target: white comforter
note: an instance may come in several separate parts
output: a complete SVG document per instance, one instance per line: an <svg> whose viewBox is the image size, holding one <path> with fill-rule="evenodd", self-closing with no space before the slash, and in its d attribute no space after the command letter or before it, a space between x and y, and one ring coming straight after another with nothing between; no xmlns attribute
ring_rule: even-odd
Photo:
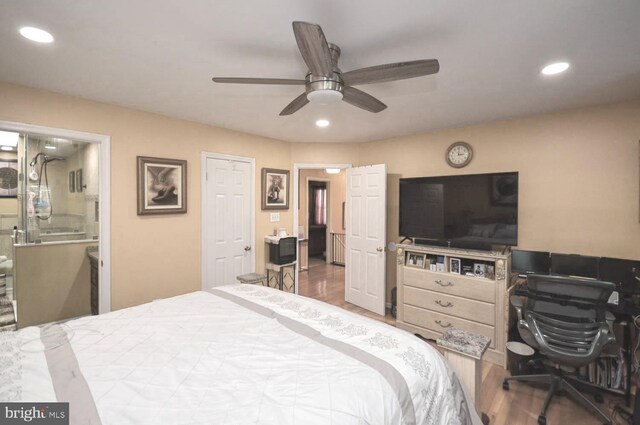
<svg viewBox="0 0 640 425"><path fill-rule="evenodd" d="M467 404L457 379L438 352L415 336L387 325L314 300L254 285L230 285L207 292L198 292L153 302L103 315L80 318L61 325L28 328L0 335L0 401L70 401L71 424L125 425L130 424L305 424L443 424L480 424L477 414Z"/></svg>

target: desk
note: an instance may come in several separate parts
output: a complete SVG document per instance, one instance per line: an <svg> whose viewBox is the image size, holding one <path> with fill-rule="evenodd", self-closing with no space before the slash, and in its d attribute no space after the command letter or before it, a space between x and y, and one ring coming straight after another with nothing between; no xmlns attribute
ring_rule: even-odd
<svg viewBox="0 0 640 425"><path fill-rule="evenodd" d="M289 263L280 265L271 263L267 263L265 267L267 271L267 286L279 289L288 292L295 293L295 273L296 261ZM290 282L290 286L286 284L287 278ZM272 287L272 281L274 284Z"/></svg>

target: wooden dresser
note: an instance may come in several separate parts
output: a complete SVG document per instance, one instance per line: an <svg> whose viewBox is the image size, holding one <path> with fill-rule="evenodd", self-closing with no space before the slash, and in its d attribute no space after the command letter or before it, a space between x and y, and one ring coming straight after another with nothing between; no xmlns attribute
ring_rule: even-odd
<svg viewBox="0 0 640 425"><path fill-rule="evenodd" d="M397 327L401 328L428 339L436 339L449 328L455 328L490 337L491 343L485 355L486 360L506 367L506 347L508 327L508 299L507 286L510 264L510 253L489 252L453 249L418 245L399 245L397 252L398 273L397 278ZM473 273L472 277L464 273Z"/></svg>

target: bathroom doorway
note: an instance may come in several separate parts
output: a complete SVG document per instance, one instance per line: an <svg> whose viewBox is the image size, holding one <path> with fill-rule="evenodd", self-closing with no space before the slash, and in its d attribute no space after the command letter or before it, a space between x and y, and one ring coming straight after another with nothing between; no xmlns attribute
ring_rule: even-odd
<svg viewBox="0 0 640 425"><path fill-rule="evenodd" d="M5 292L0 297L0 306L11 301L15 325L19 328L110 310L109 236L108 182L109 138L105 136L13 123L0 122L0 252L0 280L5 279ZM8 314L0 317L0 321L10 319Z"/></svg>

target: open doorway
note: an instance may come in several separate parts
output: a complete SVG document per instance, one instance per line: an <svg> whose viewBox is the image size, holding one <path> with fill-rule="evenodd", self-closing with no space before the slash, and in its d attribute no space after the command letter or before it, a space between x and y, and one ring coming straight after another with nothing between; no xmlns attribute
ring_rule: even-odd
<svg viewBox="0 0 640 425"><path fill-rule="evenodd" d="M345 226L344 215L344 206L346 198L346 166L308 166L294 169L297 179L296 192L294 196L297 200L297 213L294 220L298 230L299 242L298 277L297 281L299 294L331 303L344 303L345 264L344 255Z"/></svg>

